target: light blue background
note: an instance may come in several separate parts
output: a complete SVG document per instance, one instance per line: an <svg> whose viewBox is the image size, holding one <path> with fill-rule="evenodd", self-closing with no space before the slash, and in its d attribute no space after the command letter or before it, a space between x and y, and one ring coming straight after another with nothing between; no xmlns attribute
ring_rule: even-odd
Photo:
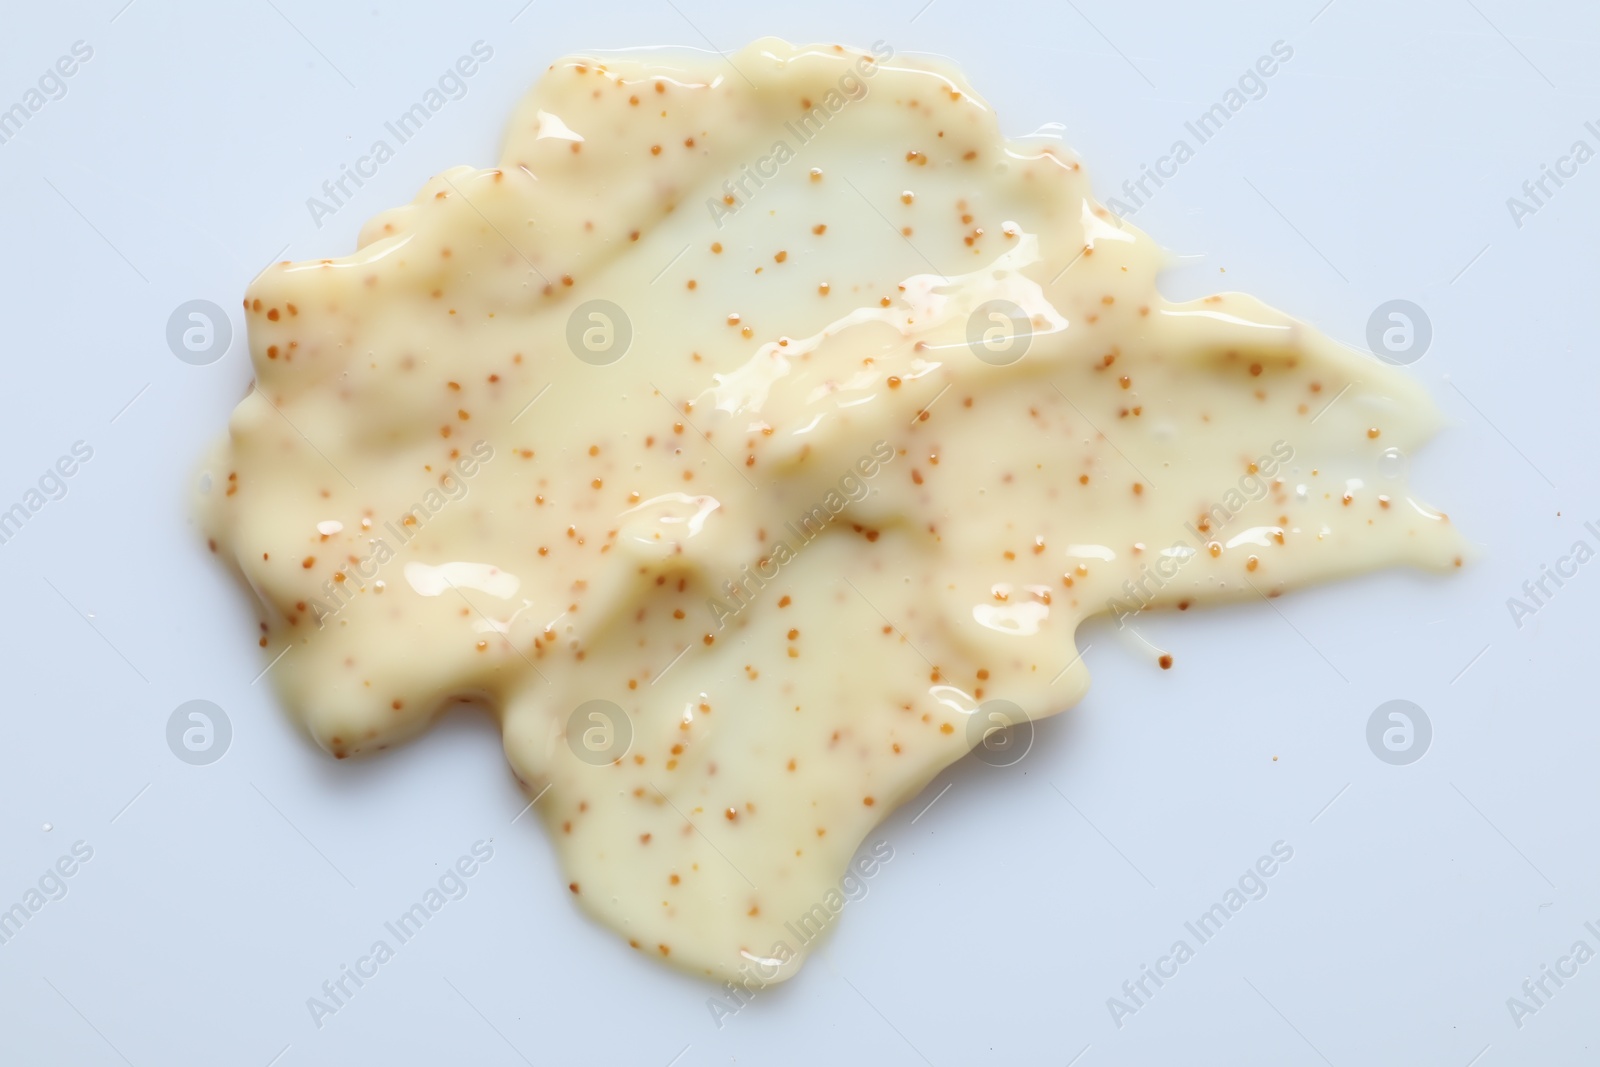
<svg viewBox="0 0 1600 1067"><path fill-rule="evenodd" d="M1592 5L1469 0L1190 4L899 2L553 4L316 3L310 0L110 1L15 6L0 37L0 106L9 106L77 39L95 55L0 154L5 375L0 394L0 506L9 505L79 438L95 456L0 554L5 699L0 721L0 903L10 904L79 838L95 855L0 954L0 1060L17 1064L619 1063L896 1064L1562 1065L1594 1062L1600 1033L1600 962L1592 962L1519 1030L1505 1000L1600 920L1593 622L1600 599L1600 562L1589 566L1518 631L1504 602L1595 521L1597 160L1518 229L1504 203L1600 119L1599 14ZM487 719L459 716L417 744L356 765L336 764L304 742L267 692L249 610L184 517L184 478L250 379L241 341L211 367L181 364L162 338L172 308L201 296L231 309L262 264L349 251L360 223L450 164L491 162L512 103L553 59L570 50L672 44L731 49L764 34L940 53L959 61L1014 135L1060 121L1103 195L1113 195L1279 39L1295 56L1136 218L1183 259L1168 294L1247 290L1359 346L1374 307L1402 296L1431 315L1434 347L1412 368L1453 423L1411 466L1418 487L1482 547L1481 559L1450 579L1388 573L1255 606L1146 620L1142 634L1178 658L1171 673L1103 624L1085 629L1093 690L1009 771L963 762L883 827L897 853L802 976L715 1028L701 983L650 965L580 917L515 787ZM479 838L496 848L464 900L454 902L319 1031L304 1002ZM469 87L320 231L303 204L479 38L496 52ZM1280 838L1296 851L1254 901L1119 1031L1105 1003ZM167 716L192 698L215 700L232 717L233 746L218 764L189 767L166 749ZM1426 708L1435 739L1420 763L1389 767L1366 748L1367 716L1397 696Z"/></svg>

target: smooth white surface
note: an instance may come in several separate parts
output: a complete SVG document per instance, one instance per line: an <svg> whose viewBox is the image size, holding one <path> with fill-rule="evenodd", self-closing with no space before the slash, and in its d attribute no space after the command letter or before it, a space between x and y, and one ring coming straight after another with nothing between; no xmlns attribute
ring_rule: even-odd
<svg viewBox="0 0 1600 1067"><path fill-rule="evenodd" d="M0 553L7 694L0 759L0 906L9 906L80 838L96 853L0 952L0 1059L63 1064L606 1063L1052 1063L1105 1064L1571 1064L1591 1062L1600 1033L1600 962L1590 962L1518 1029L1505 1001L1600 922L1591 629L1600 563L1589 564L1518 630L1505 601L1600 522L1592 455L1597 372L1589 354L1600 160L1590 162L1518 229L1504 202L1600 122L1592 55L1600 16L1574 5L1249 4L1206 15L1182 5L812 4L802 10L715 3L560 6L511 0L452 15L420 2L333 10L298 0L220 5L114 2L19 9L0 42L0 108L12 104L80 38L94 56L0 153L6 260L0 306L7 356L0 409L0 508L11 505L80 438L96 454ZM1083 705L1049 723L1018 767L960 764L881 830L897 852L806 972L715 1027L700 983L652 966L580 917L507 771L491 724L470 715L379 759L339 765L304 742L267 692L246 601L197 541L183 510L187 472L250 378L238 315L230 354L205 368L174 359L163 336L172 308L197 297L231 308L264 262L346 252L363 217L408 198L437 169L492 160L510 104L551 60L571 50L672 43L727 48L764 34L937 52L958 61L1015 134L1060 121L1105 196L1157 156L1279 38L1296 56L1135 218L1186 260L1168 292L1245 289L1359 346L1373 307L1404 296L1431 315L1434 346L1412 369L1455 422L1413 465L1417 486L1484 548L1477 563L1444 581L1395 572L1247 608L1148 619L1140 631L1178 659L1171 673L1103 624L1084 633L1095 684ZM480 38L496 56L352 201L318 230L304 202ZM478 839L493 839L495 859L319 1031L305 1004ZM1105 1005L1279 838L1295 859L1120 1030ZM1421 704L1434 724L1432 749L1410 767L1380 763L1364 739L1372 709L1397 696ZM167 717L195 697L226 708L234 737L219 763L190 767L167 749Z"/></svg>

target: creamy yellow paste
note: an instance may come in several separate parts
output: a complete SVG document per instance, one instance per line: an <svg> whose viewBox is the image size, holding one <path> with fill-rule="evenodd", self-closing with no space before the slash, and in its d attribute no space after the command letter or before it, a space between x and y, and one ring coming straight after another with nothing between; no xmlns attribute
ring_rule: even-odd
<svg viewBox="0 0 1600 1067"><path fill-rule="evenodd" d="M1056 141L1003 139L993 113L954 69L926 59L762 40L729 58L647 54L568 58L552 66L513 115L499 167L444 171L410 203L373 218L351 256L272 266L252 283L245 302L256 385L234 412L200 507L214 546L245 577L261 605L261 638L278 692L319 744L339 758L379 750L421 731L461 699L483 701L500 716L507 756L556 844L577 903L646 954L716 978L793 975L810 948L790 928L834 900L847 864L871 828L976 744L1006 744L996 726L1069 708L1089 684L1073 632L1090 615L1274 597L1293 586L1401 563L1443 570L1460 564L1462 541L1444 515L1412 497L1394 461L1437 429L1429 397L1404 374L1238 293L1173 304L1157 293L1162 250L1095 202L1081 165Z"/></svg>

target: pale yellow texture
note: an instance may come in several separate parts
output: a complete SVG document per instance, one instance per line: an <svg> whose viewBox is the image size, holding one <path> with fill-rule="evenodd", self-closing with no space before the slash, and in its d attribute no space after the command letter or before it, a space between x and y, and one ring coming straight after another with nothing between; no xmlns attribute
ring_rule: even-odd
<svg viewBox="0 0 1600 1067"><path fill-rule="evenodd" d="M408 204L371 220L354 255L269 268L246 299L256 387L235 410L203 506L207 529L260 598L272 683L319 744L342 758L411 737L463 696L497 709L509 759L557 846L578 903L652 957L723 978L765 956L787 978L807 951L786 926L823 902L870 828L970 749L974 708L1002 699L1039 718L1073 705L1089 682L1073 643L1078 622L1109 607L1247 600L1393 563L1448 569L1462 552L1456 531L1388 469L1384 449L1416 449L1437 427L1429 398L1405 375L1241 294L1173 305L1157 294L1158 245L1098 206L1075 159L1055 141L1005 142L990 111L952 69L930 62L763 40L732 56L571 58L554 65L517 110L497 169L449 169ZM580 361L567 346L569 316L594 298L620 305L634 331L626 356L606 367ZM981 361L967 342L969 316L997 298L1024 308L1033 330L1024 358L1003 367ZM600 767L578 759L566 736L575 707L610 700L631 719L631 747ZM785 526L816 510L826 529L808 543Z"/></svg>

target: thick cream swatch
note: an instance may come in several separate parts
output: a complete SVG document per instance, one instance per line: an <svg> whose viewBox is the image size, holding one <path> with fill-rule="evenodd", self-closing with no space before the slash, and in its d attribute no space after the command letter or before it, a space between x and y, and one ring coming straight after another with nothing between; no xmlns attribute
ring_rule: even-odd
<svg viewBox="0 0 1600 1067"><path fill-rule="evenodd" d="M1088 615L1274 597L1291 587L1395 564L1459 566L1463 543L1444 515L1412 497L1393 460L1435 432L1434 407L1411 379L1242 294L1171 304L1157 293L1160 247L1098 205L1073 155L1048 138L1011 143L957 71L929 60L763 40L730 57L640 54L557 62L515 112L498 167L444 171L409 204L373 218L353 255L268 268L245 299L256 385L234 412L201 505L208 534L257 595L272 683L319 744L341 759L414 736L463 698L497 710L509 759L557 846L576 902L647 955L717 978L792 975L810 947L801 918L829 915L848 861L876 823L1008 720L1060 713L1089 685L1073 632Z"/></svg>

